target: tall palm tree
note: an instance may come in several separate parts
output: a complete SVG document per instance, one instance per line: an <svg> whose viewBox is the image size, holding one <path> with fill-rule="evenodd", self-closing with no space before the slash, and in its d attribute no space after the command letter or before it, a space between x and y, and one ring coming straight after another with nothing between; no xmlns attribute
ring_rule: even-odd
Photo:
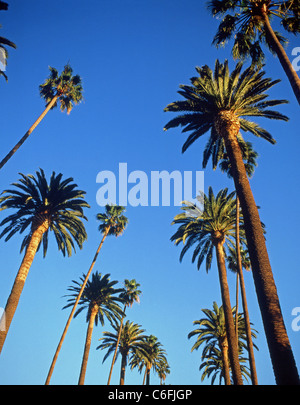
<svg viewBox="0 0 300 405"><path fill-rule="evenodd" d="M225 316L223 306L219 307L215 301L213 304L213 310L205 309L201 309L205 316L205 317L195 321L192 323L197 327L187 335L189 339L197 335L197 339L192 347L191 351L198 350L200 346L204 344L203 352L201 357L202 363L199 369L206 367L201 379L201 380L210 375L213 370L220 370L220 382L223 377L226 385L231 385L230 370L230 364L228 354L228 340L225 323ZM246 338L244 317L240 314L238 314L238 338L239 360L243 359L241 356L243 349L248 348L245 344ZM254 328L251 332L253 337L257 337ZM236 314L236 306L232 310L233 314ZM244 367L241 373L246 376ZM211 382L213 383L216 377L215 374Z"/></svg>
<svg viewBox="0 0 300 405"><path fill-rule="evenodd" d="M28 232L21 243L21 252L25 249L25 253L5 308L6 322L6 329L0 331L0 352L1 352L11 323L15 312L30 268L36 253L41 245L43 245L43 255L46 256L48 244L48 234L53 231L59 249L63 255L71 256L76 244L81 248L87 237L82 219L86 219L82 208L90 207L84 199L85 192L78 189L72 178L62 179L62 174L57 175L53 172L48 183L43 170L41 169L35 175L22 175L18 183L13 183L15 189L5 190L0 198L0 210L13 209L14 213L6 217L0 224L5 227L1 233L0 238L5 237L5 242L18 232L22 234L27 228Z"/></svg>
<svg viewBox="0 0 300 405"><path fill-rule="evenodd" d="M133 355L136 353L145 353L144 346L144 338L147 336L143 334L145 330L140 328L140 325L134 323L127 320L123 327L121 328L122 324L116 325L112 325L116 333L107 332L103 332L104 337L98 340L103 341L96 349L109 349L103 359L103 363L111 353L116 351L121 354L121 364L120 381L120 385L124 385L125 381L125 373L129 355Z"/></svg>
<svg viewBox="0 0 300 405"><path fill-rule="evenodd" d="M15 49L16 49L16 44L6 38L0 36L0 61L3 66L5 71L6 65L6 60L8 57L8 50L7 52L6 46L9 46ZM6 2L0 1L0 10L8 10L8 5ZM4 72L3 70L0 69L0 75L2 75L6 80L7 82L7 76ZM2 28L1 24L0 27L1 28ZM1 64L0 66L1 68Z"/></svg>
<svg viewBox="0 0 300 405"><path fill-rule="evenodd" d="M49 369L45 384L45 385L49 385L54 369L56 362L64 340L74 315L75 311L91 273L93 269L101 249L105 240L108 235L113 235L116 237L120 236L124 231L127 225L128 221L127 217L123 215L125 208L121 206L107 204L105 207L105 213L101 213L97 214L97 219L101 222L98 228L102 235L102 238L96 252L77 297L74 304L67 321Z"/></svg>
<svg viewBox="0 0 300 405"><path fill-rule="evenodd" d="M243 59L250 56L253 62L260 64L265 57L260 44L266 45L272 53L277 56L291 85L293 91L299 104L300 104L300 80L289 59L285 51L284 46L288 41L278 32L273 30L271 24L271 20L275 18L279 19L283 28L290 33L297 34L300 32L300 6L299 1L291 0L286 1L280 0L210 0L207 4L213 16L222 19L213 41L216 46L224 46L230 39L234 37L234 41L232 52L234 58Z"/></svg>
<svg viewBox="0 0 300 405"><path fill-rule="evenodd" d="M124 283L125 287L124 291L121 295L125 303L123 311L124 315L122 317L120 325L118 331L118 335L117 342L116 344L111 366L107 385L109 385L111 379L113 367L115 363L116 358L120 339L122 330L123 323L125 316L126 308L133 305L134 302L139 302L139 296L141 292L138 288L141 284L137 283L135 279L131 280L125 279Z"/></svg>
<svg viewBox="0 0 300 405"><path fill-rule="evenodd" d="M204 205L203 212L194 204L188 202L182 207L183 213L178 215L174 219L173 224L180 225L171 239L177 245L182 242L184 245L180 257L180 261L188 250L195 245L195 247L192 258L193 263L198 256L197 268L199 269L206 255L206 270L210 270L214 249L216 253L222 301L224 308L229 350L229 355L233 370L233 376L235 384L243 384L238 357L237 343L232 313L225 261L225 246L234 245L236 213L235 214L236 207L235 192L227 194L227 189L222 190L215 196L211 187L209 187L208 195L203 194Z"/></svg>
<svg viewBox="0 0 300 405"><path fill-rule="evenodd" d="M87 309L87 313L86 320L88 323L85 345L78 385L83 385L84 384L88 360L91 343L93 329L95 324L97 326L99 321L103 327L106 318L111 322L115 322L122 317L122 310L120 306L123 302L119 295L122 289L115 289L114 287L119 281L110 281L110 274L101 275L101 273L96 272L92 274L92 279L87 281L84 291L79 302L79 307L74 316L75 318L82 310ZM71 297L68 301L69 303L63 308L67 308L73 306L81 289L82 284L87 276L83 275L78 282L73 280L74 285L71 286L67 289L72 292Z"/></svg>
<svg viewBox="0 0 300 405"><path fill-rule="evenodd" d="M73 76L73 69L67 64L61 74L59 75L57 70L53 67L49 67L50 72L50 76L44 83L39 86L40 96L46 101L46 108L25 134L4 158L0 163L0 169L4 166L26 140L50 110L56 108L60 103L60 111L66 111L68 115L73 108L74 104L78 104L82 99L82 90L81 79L79 75Z"/></svg>
<svg viewBox="0 0 300 405"><path fill-rule="evenodd" d="M196 69L200 76L191 79L192 86L182 85L180 93L185 99L168 105L165 111L185 112L172 120L164 127L167 129L183 125L183 132L192 131L182 148L183 152L201 136L210 130L210 136L204 151L203 167L211 156L214 164L216 156L222 156L225 150L232 168L232 174L237 194L242 210L253 277L271 358L277 384L299 384L299 377L295 361L283 319L276 287L272 271L260 218L247 175L240 147L237 139L240 130L251 133L272 143L276 143L269 132L244 117L256 116L287 121L287 117L269 108L287 102L283 100L267 100L267 90L278 82L264 77L265 72L252 66L242 71L242 62L238 63L230 75L229 71L228 62L221 64L217 59L214 72L207 66Z"/></svg>

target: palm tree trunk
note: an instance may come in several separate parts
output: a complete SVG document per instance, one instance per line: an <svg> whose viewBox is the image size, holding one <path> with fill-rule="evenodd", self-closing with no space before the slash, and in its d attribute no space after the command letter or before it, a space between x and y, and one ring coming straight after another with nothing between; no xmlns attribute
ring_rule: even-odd
<svg viewBox="0 0 300 405"><path fill-rule="evenodd" d="M291 85L293 91L299 104L300 104L300 80L289 59L283 47L276 36L272 28L267 14L265 10L262 13L263 21L265 30L269 40L272 44L272 48L274 49L283 68Z"/></svg>
<svg viewBox="0 0 300 405"><path fill-rule="evenodd" d="M236 201L236 245L237 267L237 278L240 282L242 299L244 316L245 322L247 341L249 357L249 361L250 369L252 384L257 385L258 383L256 369L255 361L251 331L250 321L247 302L246 295L243 273L242 262L241 260L239 228L239 214L240 206L239 199L237 196ZM238 337L238 310L236 313L236 333Z"/></svg>
<svg viewBox="0 0 300 405"><path fill-rule="evenodd" d="M233 170L233 176L235 187L242 209L248 248L251 262L253 276L257 295L267 340L277 384L299 384L299 378L294 357L284 323L276 287L269 259L264 236L258 211L246 172L240 148L237 139L237 134L239 130L239 124L232 121L233 116L225 118L225 113L218 125L220 132L224 139L227 153Z"/></svg>
<svg viewBox="0 0 300 405"><path fill-rule="evenodd" d="M217 242L215 245L216 251L219 276L221 290L222 302L224 310L226 330L227 335L229 352L230 364L231 364L233 380L235 385L243 385L243 383L239 361L237 338L235 331L232 309L230 301L229 287L228 286L223 246L222 242Z"/></svg>
<svg viewBox="0 0 300 405"><path fill-rule="evenodd" d="M0 353L1 353L4 343L19 301L26 279L30 268L36 253L38 247L44 233L48 229L49 225L48 220L45 220L42 224L37 227L33 232L29 243L26 249L26 251L18 272L13 285L11 292L6 304L5 311L5 329L0 331Z"/></svg>
<svg viewBox="0 0 300 405"><path fill-rule="evenodd" d="M150 385L150 376L151 366L147 365L146 368L146 385Z"/></svg>
<svg viewBox="0 0 300 405"><path fill-rule="evenodd" d="M14 154L20 147L30 135L33 131L35 129L45 116L55 104L56 103L59 96L60 95L56 95L51 101L43 112L25 134L19 141L5 157L0 163L0 170Z"/></svg>
<svg viewBox="0 0 300 405"><path fill-rule="evenodd" d="M120 379L120 385L124 385L125 381L125 373L127 362L127 353L123 353L122 356L121 366Z"/></svg>
<svg viewBox="0 0 300 405"><path fill-rule="evenodd" d="M107 385L110 385L110 382L112 374L113 367L115 363L117 353L119 345L122 329L124 319L125 315L126 305L124 306L124 310L123 312L124 314L121 320L119 329L118 334L118 336L116 346L114 353L114 354L111 366L108 380Z"/></svg>
<svg viewBox="0 0 300 405"><path fill-rule="evenodd" d="M85 345L83 357L82 361L80 374L79 378L78 385L84 385L84 383L86 372L89 354L91 343L93 329L96 315L97 315L98 309L98 305L94 305L94 306L91 310L91 312L87 330Z"/></svg>
<svg viewBox="0 0 300 405"><path fill-rule="evenodd" d="M250 367L251 379L253 385L258 385L258 382L256 368L254 353L252 338L251 331L250 319L249 314L246 296L245 284L244 281L243 273L241 270L240 277L240 283L242 299L243 307L243 311L244 315L246 332L248 349L249 357L249 363Z"/></svg>
<svg viewBox="0 0 300 405"><path fill-rule="evenodd" d="M222 355L223 364L223 368L225 383L225 385L231 385L230 373L229 368L228 347L228 341L226 336L221 343L220 341L220 347Z"/></svg>
<svg viewBox="0 0 300 405"><path fill-rule="evenodd" d="M70 314L66 324L60 340L53 358L47 377L45 384L45 385L49 385L59 353L66 335L72 319L74 315L76 308L81 297L87 282L89 278L94 266L100 251L105 240L108 234L110 227L108 227L103 236L95 255L91 265L83 283L80 290Z"/></svg>

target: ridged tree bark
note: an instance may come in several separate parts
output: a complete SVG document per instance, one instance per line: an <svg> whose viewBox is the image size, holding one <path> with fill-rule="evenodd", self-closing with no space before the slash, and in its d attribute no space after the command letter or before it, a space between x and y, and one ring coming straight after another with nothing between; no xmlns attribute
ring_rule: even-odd
<svg viewBox="0 0 300 405"><path fill-rule="evenodd" d="M23 290L28 273L31 266L36 253L38 247L42 239L44 232L46 232L49 226L49 223L47 219L43 219L45 220L39 225L36 228L33 232L29 243L26 249L23 259L16 277L9 297L6 304L5 309L5 329L0 331L0 353L2 352L3 346L9 329L16 310L18 305L21 294Z"/></svg>
<svg viewBox="0 0 300 405"><path fill-rule="evenodd" d="M46 379L45 385L49 385L54 369L59 353L68 330L76 309L79 301L81 297L87 282L93 269L100 251L105 240L109 232L110 228L111 227L108 227L104 234L96 252L94 258L87 274L86 275L84 282L81 287L80 291L77 297L66 324L59 342L55 353Z"/></svg>
<svg viewBox="0 0 300 405"><path fill-rule="evenodd" d="M90 317L87 330L85 345L83 357L81 367L78 385L84 385L85 378L90 349L92 336L94 325L95 319L99 308L98 305L94 305L92 309L91 310Z"/></svg>
<svg viewBox="0 0 300 405"><path fill-rule="evenodd" d="M276 383L280 385L292 385L299 384L299 377L295 361L285 326L282 314L277 291L270 263L257 206L254 199L243 161L242 154L237 139L237 135L240 128L239 121L235 115L230 111L222 111L215 121L215 126L217 131L223 138L225 142L226 151L231 164L233 177L237 194L240 201L244 220L247 243L252 268L252 272L267 341L275 376Z"/></svg>
<svg viewBox="0 0 300 405"><path fill-rule="evenodd" d="M56 94L43 112L33 124L25 134L19 141L11 150L0 163L0 170L7 162L16 152L26 140L46 115L52 108L55 104L59 98L59 94Z"/></svg>
<svg viewBox="0 0 300 405"><path fill-rule="evenodd" d="M228 284L227 279L227 275L224 255L223 246L223 240L218 235L214 244L216 251L217 261L219 276L221 292L222 302L224 310L225 321L228 344L230 364L231 365L233 381L235 385L243 385L241 370L239 360L238 350L237 339L230 300L230 296Z"/></svg>

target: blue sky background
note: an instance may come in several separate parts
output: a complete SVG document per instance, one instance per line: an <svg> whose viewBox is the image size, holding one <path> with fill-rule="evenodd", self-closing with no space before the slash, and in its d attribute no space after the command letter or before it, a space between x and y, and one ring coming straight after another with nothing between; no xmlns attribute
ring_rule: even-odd
<svg viewBox="0 0 300 405"><path fill-rule="evenodd" d="M118 163L127 162L128 171L141 170L149 174L154 170L190 170L194 172L201 170L202 154L207 137L197 142L183 156L180 149L186 137L177 130L163 131L163 126L175 115L162 112L167 104L180 98L177 93L179 84L188 84L197 66L208 65L213 67L216 59L230 58L230 68L234 66L229 47L217 51L210 43L219 23L208 14L204 2L196 0L105 0L84 2L76 0L31 1L9 0L9 11L0 13L3 35L18 44L17 50L10 50L7 70L8 84L1 78L1 152L2 158L26 131L44 109L37 87L48 77L48 65L61 70L69 61L75 73L82 76L85 102L74 108L69 117L57 109L50 112L22 147L0 172L1 191L20 178L18 173L33 173L42 167L49 178L52 171L73 177L79 188L87 192L86 198L91 206L87 213L89 220L86 226L88 237L83 249L70 258L63 258L51 238L46 259L39 252L35 257L0 359L0 384L44 384L51 361L69 313L62 309L66 302L65 294L69 285L87 271L101 238L95 216L104 210L96 204L97 183L96 178L98 171L110 170L118 175ZM197 271L189 255L179 264L180 248L173 245L169 240L176 228L171 226L172 219L179 211L178 207L128 207L126 212L130 222L123 236L106 240L94 270L110 274L112 280L136 279L141 285L142 295L139 303L127 312L127 319L141 325L147 333L156 335L166 350L171 371L166 384L196 385L200 383L200 351L191 353L194 340L188 340L187 335L193 328L193 321L202 317L201 308L212 308L213 301L222 304L215 260L210 272ZM299 290L300 281L298 252L299 248L299 107L277 59L267 52L266 72L270 77L283 80L270 91L270 96L289 99L291 104L281 106L279 110L290 117L290 122L261 122L277 141L275 146L246 135L260 155L257 168L251 184L257 204L261 206L261 218L267 227L267 245L287 329L298 367L300 367L300 332L292 331L292 308L300 307ZM81 313L71 324L51 380L51 384L77 384L86 334L85 314ZM274 378L251 273L245 273L250 318L258 332L256 359L259 384L275 384ZM0 240L1 268L0 307L4 307L22 258L19 251L22 238L18 235L6 243ZM112 330L107 322L104 328L95 326L86 377L86 384L106 384L111 360L102 363L104 353L96 349L104 330ZM210 184L216 192L225 187L233 191L233 184L225 175L208 167L205 171L205 192ZM142 384L142 377L138 372L127 369L125 384ZM233 306L235 293L235 276L229 272L228 276ZM299 38L291 37L286 53L290 56L293 48L300 45ZM114 369L112 384L119 384L120 358ZM150 378L153 385L160 382L154 373ZM1 212L0 219L9 213Z"/></svg>

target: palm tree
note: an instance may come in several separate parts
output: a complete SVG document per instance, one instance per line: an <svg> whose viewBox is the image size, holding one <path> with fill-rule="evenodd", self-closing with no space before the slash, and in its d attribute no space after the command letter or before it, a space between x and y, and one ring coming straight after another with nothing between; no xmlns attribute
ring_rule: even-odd
<svg viewBox="0 0 300 405"><path fill-rule="evenodd" d="M289 59L284 49L284 45L288 41L278 32L274 31L271 25L271 21L274 17L281 20L281 26L287 31L296 35L300 32L300 8L299 1L291 0L285 1L279 0L210 0L207 4L213 16L222 19L213 41L216 46L223 46L234 36L234 41L232 52L234 58L243 59L250 56L254 63L261 64L264 59L264 54L260 44L265 44L273 54L277 56L286 74L298 102L300 105L300 80Z"/></svg>
<svg viewBox="0 0 300 405"><path fill-rule="evenodd" d="M140 328L140 325L134 323L127 320L123 328L121 323L118 325L112 325L116 333L107 332L103 332L104 337L98 340L103 341L96 349L109 349L103 359L103 363L111 353L116 351L121 354L121 364L120 381L120 385L124 385L125 381L125 373L129 355L133 356L136 353L141 353L145 352L144 347L144 338L147 336L142 334L146 331ZM122 321L124 318L122 316Z"/></svg>
<svg viewBox="0 0 300 405"><path fill-rule="evenodd" d="M5 38L0 36L0 61L4 68L6 67L6 60L8 57L8 52L6 48L6 46L9 46L15 49L16 49L16 45L11 41ZM8 10L8 5L6 2L0 1L0 10ZM7 82L7 76L4 72L4 71L0 69L0 75L2 75L6 80ZM1 24L0 27L1 28L2 28ZM1 68L1 64L0 66Z"/></svg>
<svg viewBox="0 0 300 405"><path fill-rule="evenodd" d="M192 258L193 263L198 256L197 268L199 269L206 255L206 271L210 270L214 249L216 253L222 301L225 311L225 316L229 348L229 355L233 370L233 376L235 384L242 384L242 378L238 358L237 343L232 313L225 261L225 250L224 245L229 246L234 244L236 213L236 201L234 197L234 192L227 194L227 189L222 190L215 196L211 187L209 187L208 196L203 193L204 207L203 212L194 204L185 201L182 209L184 213L177 215L174 219L173 224L179 224L177 232L170 238L177 245L182 242L184 246L181 252L180 260L193 245L196 245Z"/></svg>
<svg viewBox="0 0 300 405"><path fill-rule="evenodd" d="M144 367L145 369L143 384L144 385L146 380L146 385L150 385L150 373L152 368L157 373L163 366L168 368L168 364L166 356L166 352L163 348L157 337L153 335L149 335L144 338L144 350L136 352L132 357L130 361L131 370L132 369L137 367L139 372L143 372L142 371Z"/></svg>
<svg viewBox="0 0 300 405"><path fill-rule="evenodd" d="M83 385L84 383L88 360L94 324L96 327L99 321L103 327L106 318L111 322L115 322L122 317L122 310L119 304L123 302L121 298L117 295L123 290L113 288L119 281L110 281L110 274L101 275L101 273L96 272L92 274L92 279L87 281L84 291L79 302L80 307L76 312L74 316L75 318L82 310L87 309L87 315L86 320L88 323L85 345L80 374L78 385ZM74 305L75 302L81 289L82 284L87 277L84 275L80 278L81 282L73 281L74 284L67 289L72 292L71 297L68 301L69 303L63 308L67 308Z"/></svg>
<svg viewBox="0 0 300 405"><path fill-rule="evenodd" d="M121 293L121 295L125 303L123 311L124 314L121 320L121 322L118 331L118 336L114 354L111 366L107 385L109 385L111 379L113 367L115 363L116 358L120 339L121 335L123 322L125 317L126 308L133 305L134 302L139 302L139 296L142 292L137 288L141 285L137 283L135 279L131 280L125 279L124 283L125 285L125 289L123 293Z"/></svg>
<svg viewBox="0 0 300 405"><path fill-rule="evenodd" d="M129 220L123 215L125 208L121 206L113 205L105 205L105 213L101 213L97 214L97 219L101 222L98 229L103 235L94 257L78 295L67 321L53 358L46 380L45 385L49 385L54 369L59 353L73 317L77 306L82 295L87 282L93 269L103 244L105 240L108 235L113 235L116 237L120 236L124 231Z"/></svg>
<svg viewBox="0 0 300 405"><path fill-rule="evenodd" d="M166 380L167 374L170 374L170 367L166 360L165 362L164 360L160 363L159 364L157 372L158 376L160 379L160 385L164 385Z"/></svg>
<svg viewBox="0 0 300 405"><path fill-rule="evenodd" d="M273 137L264 129L257 124L246 119L247 115L287 121L287 117L269 108L287 102L283 100L266 100L267 95L266 91L279 81L264 78L264 72L253 66L249 67L242 73L242 62L238 63L232 73L229 74L228 61L221 65L217 59L215 66L214 74L208 66L196 69L200 76L191 80L192 86L181 86L180 94L187 100L173 102L166 107L166 111L185 112L172 120L166 125L165 129L180 126L184 127L183 132L192 131L182 148L183 152L201 136L210 130L210 136L204 151L203 167L211 156L214 164L219 160L214 157L222 156L225 150L231 165L236 192L241 205L245 226L245 230L255 286L268 344L276 380L278 384L299 384L299 377L295 361L284 323L276 287L269 259L264 235L258 211L246 172L240 147L237 139L240 130L249 132L270 142L275 143Z"/></svg>
<svg viewBox="0 0 300 405"><path fill-rule="evenodd" d="M200 370L204 369L201 376L201 382L206 378L212 377L211 384L214 384L215 380L219 375L219 384L221 385L224 377L223 374L223 365L222 354L220 350L213 346L210 350L202 354L201 359L201 363L199 369ZM247 359L240 355L239 358L242 376L248 381L248 377L250 377L249 369L245 364L247 361Z"/></svg>
<svg viewBox="0 0 300 405"><path fill-rule="evenodd" d="M81 248L87 237L82 219L86 219L82 209L89 206L84 199L85 192L78 189L72 178L62 179L62 174L57 175L53 171L48 184L43 170L41 168L35 175L22 175L18 183L13 183L15 189L5 190L0 198L0 210L9 209L17 210L1 222L0 226L6 226L0 235L0 239L5 236L5 242L18 232L22 234L28 228L28 232L21 243L21 252L25 249L25 253L5 308L6 322L6 329L0 331L0 352L1 352L12 320L15 312L30 268L36 253L41 245L43 245L43 255L46 256L49 231L53 232L59 249L63 255L71 256L73 249L75 252L75 243Z"/></svg>
<svg viewBox="0 0 300 405"><path fill-rule="evenodd" d="M73 76L73 71L70 65L66 65L61 75L58 75L58 71L53 67L49 67L50 75L43 84L39 86L40 96L46 101L46 108L25 134L4 158L0 163L0 170L20 147L30 135L50 110L56 107L59 102L61 111L67 111L68 115L71 111L74 104L78 104L82 99L82 91L81 78L77 75Z"/></svg>
<svg viewBox="0 0 300 405"><path fill-rule="evenodd" d="M213 310L205 309L201 310L205 315L205 317L192 323L198 327L188 334L189 339L197 335L197 339L192 347L191 351L198 350L203 343L204 347L201 359L202 363L199 369L206 367L201 379L202 380L213 372L220 371L220 382L223 377L226 385L231 385L230 370L230 364L228 354L228 340L225 323L225 316L223 306L219 307L215 301L213 304ZM244 361L241 356L243 349L247 348L245 344L246 338L244 317L240 314L238 314L238 339L239 361ZM241 367L242 375L247 375L245 367ZM236 307L232 308L232 313L236 315ZM256 337L254 328L251 332L253 337ZM217 372L213 377L212 382L213 383L216 377Z"/></svg>

